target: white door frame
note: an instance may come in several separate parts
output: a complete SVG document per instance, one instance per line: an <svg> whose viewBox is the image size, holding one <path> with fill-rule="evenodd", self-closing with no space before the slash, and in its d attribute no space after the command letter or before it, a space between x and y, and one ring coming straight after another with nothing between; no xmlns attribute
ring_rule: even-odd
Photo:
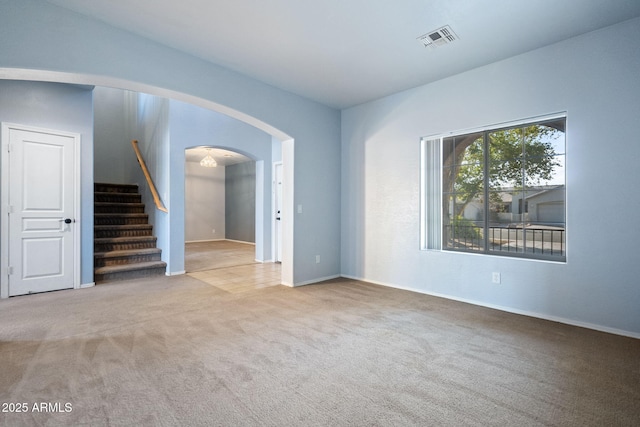
<svg viewBox="0 0 640 427"><path fill-rule="evenodd" d="M80 289L81 247L81 206L80 202L81 186L80 174L81 158L81 137L79 133L73 133L69 132L3 122L1 126L1 150L0 201L1 205L0 212L0 298L9 298L9 267L8 263L9 257L9 191L10 187L9 176L9 135L11 129L33 132L50 133L73 138L74 142L74 207L75 229L73 245L74 249L73 253L74 259L73 277L74 289Z"/></svg>
<svg viewBox="0 0 640 427"><path fill-rule="evenodd" d="M282 212L278 213L277 211L278 197L282 205L282 191L278 195L277 169L282 167L282 161L277 161L272 163L272 204L271 202L272 210L272 259L277 262L281 262L283 260L278 258L278 252L282 253L282 233L278 236L278 228L282 232L282 223L278 227L278 222L280 222L282 217Z"/></svg>

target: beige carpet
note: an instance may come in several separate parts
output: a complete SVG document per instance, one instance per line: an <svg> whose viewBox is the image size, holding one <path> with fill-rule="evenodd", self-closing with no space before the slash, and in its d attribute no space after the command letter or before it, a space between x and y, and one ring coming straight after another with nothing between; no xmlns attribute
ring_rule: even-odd
<svg viewBox="0 0 640 427"><path fill-rule="evenodd" d="M0 412L0 426L246 426L403 426L407 425L484 426L640 426L640 341L349 280L295 288L279 286L232 294L188 276L151 278L103 285L94 288L18 297L0 301L0 403L27 403L27 413ZM45 402L54 413L33 412L33 405Z"/></svg>

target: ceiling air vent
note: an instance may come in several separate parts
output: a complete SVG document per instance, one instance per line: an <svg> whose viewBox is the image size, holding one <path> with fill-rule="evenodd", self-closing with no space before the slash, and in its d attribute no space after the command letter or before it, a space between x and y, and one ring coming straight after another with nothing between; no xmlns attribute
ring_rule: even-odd
<svg viewBox="0 0 640 427"><path fill-rule="evenodd" d="M453 31L448 25L427 33L416 39L426 47L434 48L454 41L458 39L457 35Z"/></svg>

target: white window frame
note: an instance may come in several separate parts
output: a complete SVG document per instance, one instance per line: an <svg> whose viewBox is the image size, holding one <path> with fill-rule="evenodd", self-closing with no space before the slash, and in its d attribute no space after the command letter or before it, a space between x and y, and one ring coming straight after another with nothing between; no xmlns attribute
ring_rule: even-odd
<svg viewBox="0 0 640 427"><path fill-rule="evenodd" d="M557 119L565 119L565 123L568 123L566 111L557 113L479 127L445 133L434 134L420 138L421 169L420 174L420 250L453 253L460 253L483 256L509 257L509 255L496 252L468 252L456 251L443 248L442 233L443 224L442 217L442 197L443 193L442 182L442 146L444 139L468 134L498 130L505 128L517 127ZM565 240L565 255L562 259L554 260L543 259L529 256L521 256L512 258L533 261L541 261L566 263L568 249L567 202L566 173L565 169ZM567 129L565 129L565 163L567 152Z"/></svg>

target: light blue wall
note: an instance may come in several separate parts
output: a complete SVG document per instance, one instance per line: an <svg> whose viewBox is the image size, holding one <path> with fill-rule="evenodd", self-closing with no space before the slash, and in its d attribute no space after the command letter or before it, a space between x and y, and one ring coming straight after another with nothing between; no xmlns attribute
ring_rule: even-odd
<svg viewBox="0 0 640 427"><path fill-rule="evenodd" d="M202 167L198 162L186 161L185 169L185 241L196 241L221 240L225 238L225 167L220 166L212 168Z"/></svg>
<svg viewBox="0 0 640 427"><path fill-rule="evenodd" d="M172 100L170 104L171 172L171 234L174 242L184 238L184 187L185 149L200 146L209 146L228 149L244 154L255 160L270 163L272 148L272 136L252 126L227 116L183 102ZM254 228L262 235L257 237L265 245L256 245L256 249L263 251L255 257L261 260L269 260L271 256L271 228L270 224L271 212L271 199L267 198L261 206L263 214L261 219L263 226ZM183 270L184 246L172 245L171 250L172 267L169 271L173 273ZM262 185L262 192L267 194L271 193L271 168L266 168L263 176L257 181L257 185Z"/></svg>
<svg viewBox="0 0 640 427"><path fill-rule="evenodd" d="M149 216L149 223L153 225L158 248L162 249L161 259L167 263L167 272L175 271L171 253L173 243L170 228L172 210L170 192L170 182L176 178L175 172L171 169L170 148L170 102L166 99L146 94L138 94L136 117L127 116L127 119L132 119L134 123L130 126L133 130L134 139L138 141L138 146L162 204L169 212L160 211L155 203L151 189L140 166L136 163L134 168L130 170L131 176L128 183L137 184L145 207L145 211ZM180 243L175 242L177 246L184 246L184 240ZM183 262L176 267L180 272ZM185 179L183 174L179 179Z"/></svg>
<svg viewBox="0 0 640 427"><path fill-rule="evenodd" d="M137 100L132 99L138 95L122 90L97 86L93 91L94 108L94 178L96 182L129 184L131 173L138 167L130 140L133 139L131 125L137 125L136 112L132 108L137 107Z"/></svg>
<svg viewBox="0 0 640 427"><path fill-rule="evenodd" d="M175 97L202 105L218 105L235 115L254 122L281 138L295 138L294 204L304 206L303 213L294 216L293 267L293 283L303 283L340 274L340 112L199 59L42 1L30 0L0 0L0 77L37 79L54 78L60 81L78 81L105 86L112 86ZM171 172L173 176L184 176L184 162L174 158L184 156L182 147L172 144L171 151ZM177 218L171 222L171 233L179 233L171 239L172 256L179 257L180 236L184 237L184 226L176 225L185 218ZM170 182L170 194L184 191L184 182L177 179ZM315 255L322 255L322 264L315 264ZM91 196L88 190L82 195L88 200ZM172 259L171 265L178 265L178 260Z"/></svg>
<svg viewBox="0 0 640 427"><path fill-rule="evenodd" d="M225 185L225 235L227 239L249 242L255 243L256 219L256 163L252 161L227 166L225 169L226 174ZM272 247L269 243L267 247Z"/></svg>
<svg viewBox="0 0 640 427"><path fill-rule="evenodd" d="M9 81L0 80L0 122L6 122L81 134L81 190L82 194L80 227L81 237L81 284L89 284L93 282L93 120L92 87L79 87L65 84Z"/></svg>
<svg viewBox="0 0 640 427"><path fill-rule="evenodd" d="M640 238L635 215L640 209L640 200L637 196L640 182L638 127L640 109L640 19L630 21L344 111L342 117L342 273L349 276L509 310L632 335L640 337L640 268L637 245ZM568 253L566 264L454 253L419 251L420 196L420 137L494 124L565 111L567 115L567 216ZM502 272L502 284L492 284L491 272Z"/></svg>

